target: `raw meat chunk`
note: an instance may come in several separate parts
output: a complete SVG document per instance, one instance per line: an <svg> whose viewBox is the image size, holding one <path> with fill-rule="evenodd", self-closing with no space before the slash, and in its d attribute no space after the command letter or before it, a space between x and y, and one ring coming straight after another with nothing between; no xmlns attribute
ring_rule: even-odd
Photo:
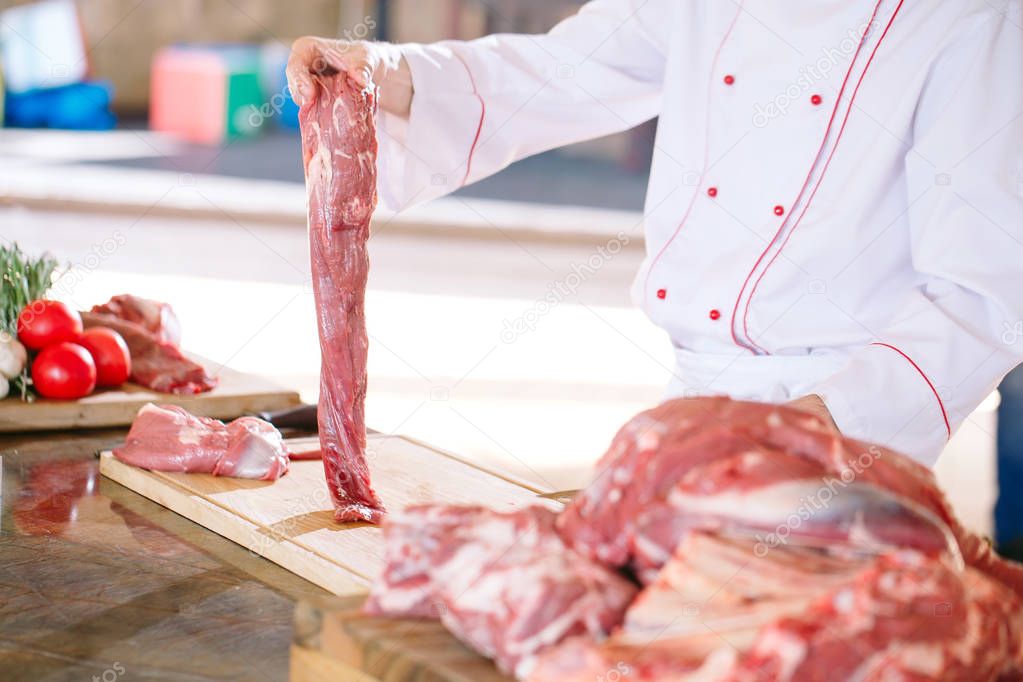
<svg viewBox="0 0 1023 682"><path fill-rule="evenodd" d="M179 320L169 304L145 299L129 294L123 294L111 298L106 304L94 306L90 312L110 315L139 325L161 340L179 347L181 340L181 328Z"/></svg>
<svg viewBox="0 0 1023 682"><path fill-rule="evenodd" d="M630 674L622 679L651 680L718 679L714 674L735 665L737 652L749 649L762 629L783 617L798 614L823 593L855 578L867 560L852 556L840 558L805 549L781 547L762 557L755 556L753 541L696 533L687 534L654 582L639 594L627 611L623 626L605 644L576 639L542 657L533 678L539 682L589 680L620 663Z"/></svg>
<svg viewBox="0 0 1023 682"><path fill-rule="evenodd" d="M681 545L658 579L630 606L623 628L603 644L578 637L543 654L529 679L533 682L589 682L617 667L627 672L623 679L645 682L735 682L823 680L1011 680L1023 670L1023 615L1019 598L1003 584L971 568L963 573L943 559L908 551L844 562L785 546L764 557L754 558L751 544L729 546L712 537L694 538Z"/></svg>
<svg viewBox="0 0 1023 682"><path fill-rule="evenodd" d="M567 549L554 528L555 512L535 506L505 514L478 507L419 506L391 515L385 523L387 569L374 587L365 610L371 613L401 616L439 617L448 629L469 646L494 659L502 669L523 676L529 671L538 652L571 636L582 635L596 639L604 637L617 623L637 590L633 584L615 572L590 561Z"/></svg>
<svg viewBox="0 0 1023 682"><path fill-rule="evenodd" d="M321 372L318 419L322 456L337 522L379 522L385 510L372 487L365 455L364 401L366 392L367 337L364 304L369 265L367 245L371 217L376 205L376 172L375 93L359 89L345 74L318 75L315 94L301 109L300 116L308 200L311 261L321 353Z"/></svg>
<svg viewBox="0 0 1023 682"><path fill-rule="evenodd" d="M470 646L530 682L586 682L617 679L640 682L881 681L962 680L1000 682L1023 679L1023 569L999 557L958 523L929 471L896 453L844 438L816 417L785 407L713 399L670 402L637 416L618 433L593 482L557 517L550 533L561 538L540 543L520 527L492 523L497 513L440 507L414 512L389 533L386 569L369 605L377 612L424 616L437 612L447 627ZM625 592L590 591L586 599L566 605L561 592L578 579L550 582L549 574L566 575L581 568L620 580L626 569L645 587L624 610ZM585 619L600 614L598 629L560 628L566 613L576 623ZM524 618L533 631L555 632L557 637L525 637L516 625ZM545 511L541 528L553 518Z"/></svg>
<svg viewBox="0 0 1023 682"><path fill-rule="evenodd" d="M972 681L1018 679L1023 675L1023 604L1018 596L1002 583L970 567L961 572L944 561L912 552L901 552L880 557L849 584L830 591L797 616L783 619L764 629L728 679L735 682L768 678L782 681L839 679L876 681L889 680L968 680Z"/></svg>
<svg viewBox="0 0 1023 682"><path fill-rule="evenodd" d="M209 473L218 476L267 480L275 480L287 472L289 457L281 435L271 424L254 417L241 417L227 424L215 419L194 416L178 406L157 406L151 403L141 409L133 422L124 445L113 451L114 456L125 463L152 470L172 472Z"/></svg>
<svg viewBox="0 0 1023 682"><path fill-rule="evenodd" d="M81 312L85 328L101 326L111 328L122 336L128 345L132 363L131 381L158 392L182 395L191 395L209 391L217 386L217 378L209 375L203 366L189 359L173 344L159 339L151 332L140 325L109 314L87 312Z"/></svg>
<svg viewBox="0 0 1023 682"><path fill-rule="evenodd" d="M913 548L931 555L948 554L996 577L1023 596L1023 568L999 558L982 539L961 527L928 469L893 451L842 437L832 426L811 415L788 407L713 398L669 401L634 418L621 429L597 467L598 475L559 518L559 529L574 548L588 556L615 565L633 564L644 581L649 581L668 558L685 532L692 530L741 530L757 536L765 548L791 541L827 545L844 544L878 552L888 549Z"/></svg>

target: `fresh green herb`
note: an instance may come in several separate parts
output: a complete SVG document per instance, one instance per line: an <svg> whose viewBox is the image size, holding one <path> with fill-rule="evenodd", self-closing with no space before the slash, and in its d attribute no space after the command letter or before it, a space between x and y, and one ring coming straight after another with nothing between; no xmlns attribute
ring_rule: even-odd
<svg viewBox="0 0 1023 682"><path fill-rule="evenodd" d="M15 243L8 246L0 245L0 331L16 335L17 317L30 302L44 297L51 287L54 275L58 267L58 262L49 254L44 254L38 258L29 258ZM12 380L12 387L20 393L22 400L29 401L35 398L30 390L31 380L28 366L20 376Z"/></svg>

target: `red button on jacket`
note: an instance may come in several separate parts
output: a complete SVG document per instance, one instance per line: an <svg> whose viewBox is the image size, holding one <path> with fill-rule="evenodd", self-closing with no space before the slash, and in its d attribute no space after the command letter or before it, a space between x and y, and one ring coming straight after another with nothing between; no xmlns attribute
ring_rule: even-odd
<svg viewBox="0 0 1023 682"><path fill-rule="evenodd" d="M775 215L780 216L784 215L785 211L784 207L780 205L774 207L774 211Z"/></svg>
<svg viewBox="0 0 1023 682"><path fill-rule="evenodd" d="M726 75L724 78L724 83L727 85L733 85L735 81L735 77L732 75Z"/></svg>
<svg viewBox="0 0 1023 682"><path fill-rule="evenodd" d="M811 103L816 106L820 105L821 104L823 100L821 96L817 94L814 94L811 98Z"/></svg>
<svg viewBox="0 0 1023 682"><path fill-rule="evenodd" d="M656 293L657 297L662 300L666 298L667 293L665 289L659 289Z"/></svg>
<svg viewBox="0 0 1023 682"><path fill-rule="evenodd" d="M720 319L721 315L720 311L716 309L712 309L709 313L709 315L710 319L715 321L719 319Z"/></svg>
<svg viewBox="0 0 1023 682"><path fill-rule="evenodd" d="M715 187L712 187L708 188L707 193L711 198L716 197L718 193L718 189Z"/></svg>

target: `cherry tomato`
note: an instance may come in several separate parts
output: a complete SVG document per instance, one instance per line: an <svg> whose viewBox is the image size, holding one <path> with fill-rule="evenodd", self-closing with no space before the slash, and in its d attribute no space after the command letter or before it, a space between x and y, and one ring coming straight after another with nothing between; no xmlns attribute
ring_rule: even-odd
<svg viewBox="0 0 1023 682"><path fill-rule="evenodd" d="M83 332L78 343L87 350L94 360L97 372L96 379L97 386L113 387L123 385L128 379L131 372L131 358L128 346L122 336L112 329L101 327L94 327Z"/></svg>
<svg viewBox="0 0 1023 682"><path fill-rule="evenodd" d="M18 337L25 346L33 350L40 350L50 345L63 342L75 342L84 329L80 314L62 302L40 299L28 304L21 312L17 320L17 329Z"/></svg>
<svg viewBox="0 0 1023 682"><path fill-rule="evenodd" d="M61 342L47 347L41 351L32 364L31 372L34 386L43 397L55 399L73 400L87 396L94 390L96 383L96 366L89 352L82 345L66 342Z"/></svg>

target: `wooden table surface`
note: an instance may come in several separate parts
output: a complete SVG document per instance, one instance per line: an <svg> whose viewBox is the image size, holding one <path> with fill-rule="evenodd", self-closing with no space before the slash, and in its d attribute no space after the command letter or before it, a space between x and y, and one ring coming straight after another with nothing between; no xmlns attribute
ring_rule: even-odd
<svg viewBox="0 0 1023 682"><path fill-rule="evenodd" d="M268 561L99 475L96 453L123 440L123 430L0 436L2 464L2 515L0 519L0 678L3 682L82 680L286 680L296 601L323 596L326 592Z"/></svg>

